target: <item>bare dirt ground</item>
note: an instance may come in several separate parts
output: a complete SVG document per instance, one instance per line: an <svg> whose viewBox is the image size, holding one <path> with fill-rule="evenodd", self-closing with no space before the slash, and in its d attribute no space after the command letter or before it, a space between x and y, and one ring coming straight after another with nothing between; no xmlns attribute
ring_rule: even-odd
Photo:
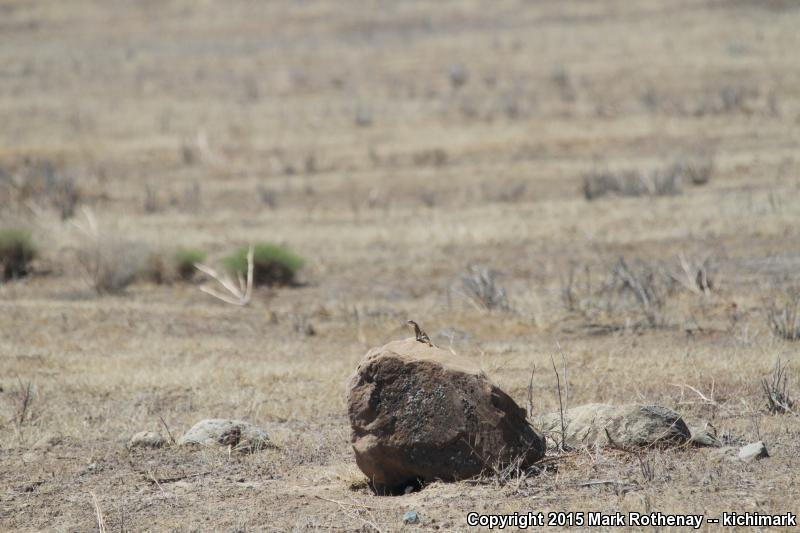
<svg viewBox="0 0 800 533"><path fill-rule="evenodd" d="M760 379L769 376L777 358L789 363L789 390L798 396L798 344L774 334L766 318L770 305L781 305L800 280L800 8L792 1L649 0L448 2L44 1L3 0L0 11L0 184L42 164L75 180L81 195L74 217L63 222L50 201L9 187L0 198L1 224L29 226L41 251L34 274L0 287L0 531L327 531L466 530L466 512L593 511L696 513L717 516L724 511L799 512L800 422L796 414L769 414ZM568 404L643 402L673 407L691 423L709 421L731 446L764 440L772 457L752 463L713 460L710 449L552 452L542 472L448 484L439 482L404 497L372 496L351 455L345 400L347 378L368 348L409 334L399 326L409 317L421 322L438 343L479 361L491 378L525 407L532 368L533 415L559 408L551 357L567 361ZM198 283L137 281L120 294L96 295L76 258L84 243L85 207L108 240L164 251L187 245L208 250L212 264L235 247L258 241L282 242L307 259L300 287L257 290L250 306L234 308L200 292ZM126 450L127 439L138 430L164 431L161 417L176 437L202 418L243 418L265 428L279 448L245 456L209 449ZM711 180L660 195L584 197L582 179L593 173L651 172L698 153L713 160ZM473 262L496 270L508 297L509 310L481 310L460 295L459 276ZM620 258L652 278L657 297L646 304L603 287ZM680 255L692 262L710 258L711 289L703 293L681 272ZM403 525L402 516L416 510L421 524ZM32 400L21 408L28 382Z"/></svg>

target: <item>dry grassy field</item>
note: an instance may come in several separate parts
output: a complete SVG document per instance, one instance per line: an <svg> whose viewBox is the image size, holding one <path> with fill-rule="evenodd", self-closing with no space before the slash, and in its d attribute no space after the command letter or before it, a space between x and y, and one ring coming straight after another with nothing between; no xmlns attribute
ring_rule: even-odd
<svg viewBox="0 0 800 533"><path fill-rule="evenodd" d="M800 397L800 341L790 340L800 289L800 8L793 0L664 0L397 2L149 0L0 1L0 228L27 228L39 252L27 276L0 283L0 531L467 531L467 512L622 511L719 514L723 512L799 513L800 425L796 410L770 414L761 379L770 379L777 360L787 365L789 397ZM367 349L408 335L402 324L410 318L422 323L437 343L478 362L492 380L535 416L559 409L554 359L568 407L590 402L659 404L674 409L692 424L710 422L723 442L734 447L763 439L771 457L751 463L715 459L713 449L649 449L637 454L607 449L548 452L546 467L525 473L496 472L462 483L435 483L403 497L372 495L353 459L346 408L346 382ZM288 246L307 262L294 287L256 288L249 306L229 305L200 291L214 281L200 274L187 282L174 275L169 259L181 247L204 250L212 267L238 247L263 241ZM247 455L209 448L126 449L131 434L146 430L179 436L203 418L241 418L264 428L278 447ZM483 267L494 299L470 291ZM98 280L97 264L121 279L137 274L132 283ZM403 525L406 511L417 511L420 524Z"/></svg>

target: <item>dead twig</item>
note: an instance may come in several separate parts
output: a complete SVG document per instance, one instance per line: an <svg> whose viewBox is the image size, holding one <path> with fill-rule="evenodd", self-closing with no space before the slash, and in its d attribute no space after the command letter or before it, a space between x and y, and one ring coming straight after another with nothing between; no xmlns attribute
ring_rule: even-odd
<svg viewBox="0 0 800 533"><path fill-rule="evenodd" d="M96 519L98 524L98 528L100 533L106 533L107 530L103 513L100 507L99 502L94 492L90 490L90 494L92 498L95 511Z"/></svg>
<svg viewBox="0 0 800 533"><path fill-rule="evenodd" d="M253 285L254 259L254 248L251 244L247 256L248 267L246 280L242 277L241 273L237 272L237 277L238 287L228 274L219 273L214 269L208 266L200 264L195 264L195 268L207 275L219 283L228 293L223 292L213 288L202 286L200 290L224 302L234 305L241 306L245 306L250 303L252 297Z"/></svg>
<svg viewBox="0 0 800 533"><path fill-rule="evenodd" d="M159 415L159 418L173 445L177 444L176 440L172 434L170 430L163 417L163 416Z"/></svg>
<svg viewBox="0 0 800 533"><path fill-rule="evenodd" d="M622 485L623 483L618 480L591 480L586 482L577 483L573 486L578 487L586 487L600 485Z"/></svg>
<svg viewBox="0 0 800 533"><path fill-rule="evenodd" d="M531 374L529 382L527 389L527 398L528 414L528 418L531 418L533 415L533 383L535 371L535 363L531 370Z"/></svg>
<svg viewBox="0 0 800 533"><path fill-rule="evenodd" d="M551 362L557 381L557 388L559 403L560 413L561 435L560 451L566 451L566 446L565 442L566 436L566 426L564 414L565 409L562 397L562 391L560 377L553 358L551 354Z"/></svg>
<svg viewBox="0 0 800 533"><path fill-rule="evenodd" d="M317 495L313 495L318 499L336 504L342 506L360 507L362 508L376 510L390 510L390 507L381 507L364 505L364 504L344 502L332 499Z"/></svg>
<svg viewBox="0 0 800 533"><path fill-rule="evenodd" d="M677 387L683 389L684 387L689 389L699 396L701 400L711 405L715 406L719 406L719 403L713 399L713 384L712 387L711 398L708 397L701 392L697 389L687 384L671 384L672 386Z"/></svg>
<svg viewBox="0 0 800 533"><path fill-rule="evenodd" d="M18 394L19 398L19 404L15 421L18 431L20 431L25 421L28 411L33 400L33 384L29 380L25 385L19 377L18 379L19 389Z"/></svg>
<svg viewBox="0 0 800 533"><path fill-rule="evenodd" d="M637 456L639 463L641 473L644 481L648 483L653 481L655 478L655 464L651 454L645 458L642 453L638 453Z"/></svg>
<svg viewBox="0 0 800 533"><path fill-rule="evenodd" d="M681 274L671 274L671 277L689 291L698 294L709 296L712 288L715 284L712 280L711 258L707 256L704 260L695 262L688 260L684 254L680 253L678 256L678 260L681 271Z"/></svg>
<svg viewBox="0 0 800 533"><path fill-rule="evenodd" d="M344 513L350 517L355 519L372 528L377 532L382 533L383 530L377 525L375 516L370 511L370 509L381 509L376 507L371 507L356 503L348 503L326 498L321 496L315 495L316 498L336 504L340 509ZM357 511L362 510L372 519L369 520L360 516Z"/></svg>

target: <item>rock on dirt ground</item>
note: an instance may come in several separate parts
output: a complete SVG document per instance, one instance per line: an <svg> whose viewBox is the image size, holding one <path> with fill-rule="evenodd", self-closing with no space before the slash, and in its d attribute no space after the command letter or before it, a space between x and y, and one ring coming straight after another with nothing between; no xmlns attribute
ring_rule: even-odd
<svg viewBox="0 0 800 533"><path fill-rule="evenodd" d="M739 451L737 455L738 458L743 461L748 462L755 460L769 457L767 449L765 445L761 440L742 447Z"/></svg>
<svg viewBox="0 0 800 533"><path fill-rule="evenodd" d="M160 448L167 444L166 439L158 432L143 431L135 434L131 437L128 443L128 449L139 448Z"/></svg>
<svg viewBox="0 0 800 533"><path fill-rule="evenodd" d="M544 438L527 423L525 412L504 392L490 382L484 373L468 360L412 339L393 342L370 351L360 363L350 383L348 398L348 410L352 431L352 442L357 464L378 492L402 492L405 487L426 481L464 479L518 460L522 466L530 465L543 457L545 450Z"/></svg>
<svg viewBox="0 0 800 533"><path fill-rule="evenodd" d="M731 446L726 446L713 451L709 458L715 461L724 460L750 462L770 457L767 448L763 441L757 441L738 448Z"/></svg>
<svg viewBox="0 0 800 533"><path fill-rule="evenodd" d="M236 451L247 452L258 451L272 445L265 430L242 420L226 419L205 419L197 423L184 434L179 440L178 445L229 446Z"/></svg>
<svg viewBox="0 0 800 533"><path fill-rule="evenodd" d="M690 431L683 419L675 412L664 407L651 405L623 405L617 406L593 403L571 408L564 412L565 434L564 443L568 446L577 448L599 446L625 449L658 445L687 443L691 437ZM560 413L549 413L540 418L542 430L560 443L562 430Z"/></svg>

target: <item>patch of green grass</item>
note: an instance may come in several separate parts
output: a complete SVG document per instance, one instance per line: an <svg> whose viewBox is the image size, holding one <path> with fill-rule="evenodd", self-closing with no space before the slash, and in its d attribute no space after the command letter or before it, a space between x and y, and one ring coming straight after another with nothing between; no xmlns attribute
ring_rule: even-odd
<svg viewBox="0 0 800 533"><path fill-rule="evenodd" d="M27 275L29 271L30 262L36 257L37 251L34 245L29 231L18 229L4 229L0 231L0 273L3 280L13 279Z"/></svg>
<svg viewBox="0 0 800 533"><path fill-rule="evenodd" d="M304 260L286 248L278 245L265 243L254 246L254 284L271 286L284 285L291 285L295 283L295 277L305 264ZM248 247L244 247L225 258L224 265L227 271L234 275L239 274L246 277L247 271L247 261Z"/></svg>
<svg viewBox="0 0 800 533"><path fill-rule="evenodd" d="M188 281L192 279L196 271L194 264L205 262L207 255L203 250L187 248L179 250L174 257L177 274L183 280Z"/></svg>

